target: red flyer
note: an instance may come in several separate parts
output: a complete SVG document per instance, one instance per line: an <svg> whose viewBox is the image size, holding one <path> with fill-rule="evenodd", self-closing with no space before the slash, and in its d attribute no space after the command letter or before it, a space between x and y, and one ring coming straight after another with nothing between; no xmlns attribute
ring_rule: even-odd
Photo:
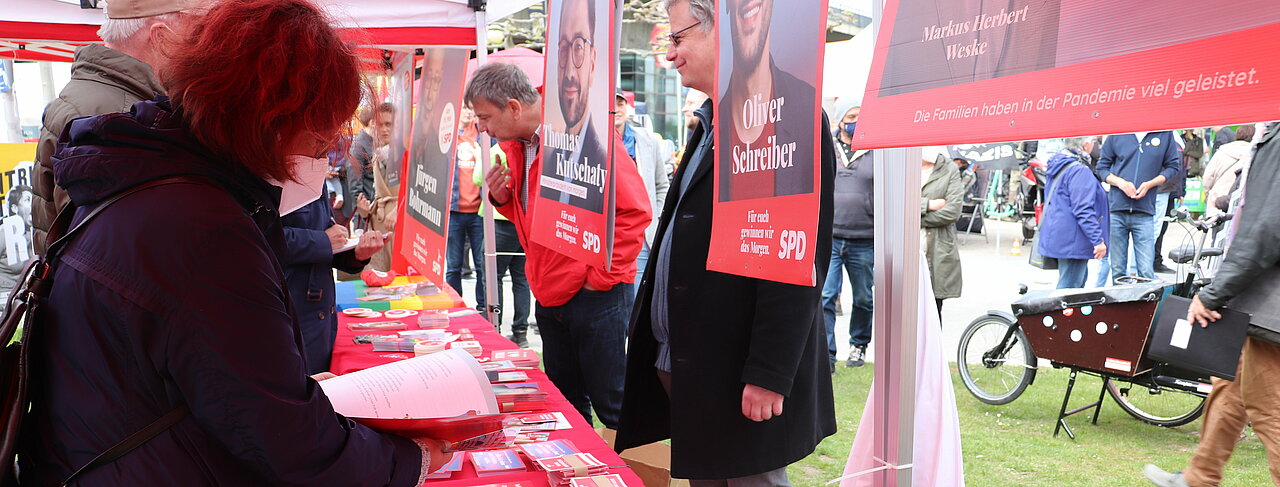
<svg viewBox="0 0 1280 487"><path fill-rule="evenodd" d="M1276 104L1258 101L1274 99L1280 71L1280 56L1256 56L1238 46L1268 45L1280 35L1280 5L1273 0L1243 0L1232 3L1170 0L1149 5L1099 0L1011 0L1003 3L977 0L887 0L854 142L855 149L992 142L1207 126L1276 119Z"/></svg>
<svg viewBox="0 0 1280 487"><path fill-rule="evenodd" d="M424 51L421 85L414 122L409 157L400 191L400 199L405 209L396 234L396 250L405 257L413 268L433 282L443 283L447 231L459 113L461 108L466 63L471 53L464 49L431 48Z"/></svg>
<svg viewBox="0 0 1280 487"><path fill-rule="evenodd" d="M532 213L532 240L589 265L607 267L610 263L612 236L613 181L612 162L614 134L612 114L615 47L613 37L614 0L549 0L543 123L540 131L542 164L536 185L526 183L540 198Z"/></svg>
<svg viewBox="0 0 1280 487"><path fill-rule="evenodd" d="M826 0L810 0L782 3L775 0L720 0L718 28L718 93L714 117L716 155L712 232L707 264L708 270L812 287L815 283L814 254L820 199L820 137L830 137L821 128L821 76L827 8Z"/></svg>

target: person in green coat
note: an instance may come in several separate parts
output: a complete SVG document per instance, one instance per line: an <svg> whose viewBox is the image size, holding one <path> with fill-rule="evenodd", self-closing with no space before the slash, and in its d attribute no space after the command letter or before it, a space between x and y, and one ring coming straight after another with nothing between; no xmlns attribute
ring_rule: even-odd
<svg viewBox="0 0 1280 487"><path fill-rule="evenodd" d="M922 150L921 224L923 239L923 245L930 272L932 285L938 309L941 314L943 300L961 296L962 278L961 264L956 239L955 223L961 215L964 189L959 169L951 160L945 147L927 147Z"/></svg>

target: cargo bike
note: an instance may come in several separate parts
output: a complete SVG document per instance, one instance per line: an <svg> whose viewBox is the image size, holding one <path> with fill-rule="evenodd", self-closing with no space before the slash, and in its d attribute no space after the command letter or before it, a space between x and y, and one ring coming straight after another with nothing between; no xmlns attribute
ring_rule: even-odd
<svg viewBox="0 0 1280 487"><path fill-rule="evenodd" d="M957 365L964 386L982 403L1004 405L1016 399L1034 381L1042 358L1055 368L1067 368L1071 372L1055 426L1054 437L1063 429L1073 440L1075 436L1066 420L1069 416L1092 410L1095 425L1106 395L1111 397L1124 411L1139 420L1156 426L1172 427L1191 423L1203 413L1205 399L1212 388L1207 375L1151 359L1147 354L1154 322L1167 295L1189 297L1209 281L1203 278L1202 260L1223 254L1221 249L1204 247L1208 235L1230 215L1197 220L1182 212L1171 220L1190 226L1199 232L1199 241L1170 251L1170 257L1176 264L1190 264L1190 269L1177 284L1122 277L1114 287L1027 292L1026 285L1021 288L1022 297L1011 305L1012 313L994 310L974 320L960 336ZM1079 374L1101 377L1103 385L1095 402L1067 410Z"/></svg>

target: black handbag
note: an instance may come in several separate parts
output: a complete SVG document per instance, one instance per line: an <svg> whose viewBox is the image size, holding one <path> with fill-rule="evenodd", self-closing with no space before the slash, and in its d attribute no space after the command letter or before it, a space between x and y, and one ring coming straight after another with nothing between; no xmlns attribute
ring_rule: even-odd
<svg viewBox="0 0 1280 487"><path fill-rule="evenodd" d="M48 234L49 245L43 258L36 258L27 264L10 294L0 319L0 370L13 372L0 375L0 389L3 393L0 412L0 487L17 486L17 477L15 453L19 442L21 422L29 407L27 395L30 378L30 360L33 337L41 323L43 304L52 288L52 278L61 252L84 227L105 209L120 199L143 190L165 185L183 183L208 184L188 177L171 177L148 182L120 192L99 203L75 227L70 227L75 212L73 207L68 207L59 213ZM186 417L189 413L186 405L180 405L101 454L75 472L61 484L66 485L89 470L111 462L144 443Z"/></svg>

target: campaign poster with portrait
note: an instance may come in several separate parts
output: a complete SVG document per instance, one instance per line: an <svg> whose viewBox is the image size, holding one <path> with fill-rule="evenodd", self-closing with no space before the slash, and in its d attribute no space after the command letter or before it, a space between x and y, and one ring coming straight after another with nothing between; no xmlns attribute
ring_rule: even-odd
<svg viewBox="0 0 1280 487"><path fill-rule="evenodd" d="M550 0L549 4L541 147L542 164L536 187L538 200L532 214L534 241L589 265L609 266L611 250L612 151L613 125L612 119L614 68L613 24L614 0Z"/></svg>
<svg viewBox="0 0 1280 487"><path fill-rule="evenodd" d="M0 246L0 297L5 297L17 281L24 267L34 255L32 244L32 174L36 149L36 143L7 143L0 145L0 203Z"/></svg>
<svg viewBox="0 0 1280 487"><path fill-rule="evenodd" d="M408 162L399 195L404 207L404 218L398 218L395 247L418 272L437 284L444 283L446 243L458 125L466 72L466 64L471 52L465 49L431 48L424 51L421 81L412 128Z"/></svg>
<svg viewBox="0 0 1280 487"><path fill-rule="evenodd" d="M394 192L398 193L403 167L407 165L410 134L412 123L413 111L403 108L412 106L413 96L415 57L412 52L390 52L391 67L389 89L386 97L396 108L394 126L389 145L389 153L395 163L387 165L385 176L389 188Z"/></svg>
<svg viewBox="0 0 1280 487"><path fill-rule="evenodd" d="M708 270L800 285L815 285L814 253L820 202L820 136L830 136L821 130L821 77L827 8L827 0L780 1L772 0L720 0L717 7L718 97L715 106L715 193Z"/></svg>
<svg viewBox="0 0 1280 487"><path fill-rule="evenodd" d="M978 0L887 0L854 142L855 149L993 142L1209 126L1277 118L1274 105L1257 100L1274 98L1280 78L1280 56L1258 56L1239 46L1270 45L1280 34L1280 4L1272 0L1242 0L1235 2L1205 2L1194 0L1128 3L1100 0L1011 0L991 3Z"/></svg>

